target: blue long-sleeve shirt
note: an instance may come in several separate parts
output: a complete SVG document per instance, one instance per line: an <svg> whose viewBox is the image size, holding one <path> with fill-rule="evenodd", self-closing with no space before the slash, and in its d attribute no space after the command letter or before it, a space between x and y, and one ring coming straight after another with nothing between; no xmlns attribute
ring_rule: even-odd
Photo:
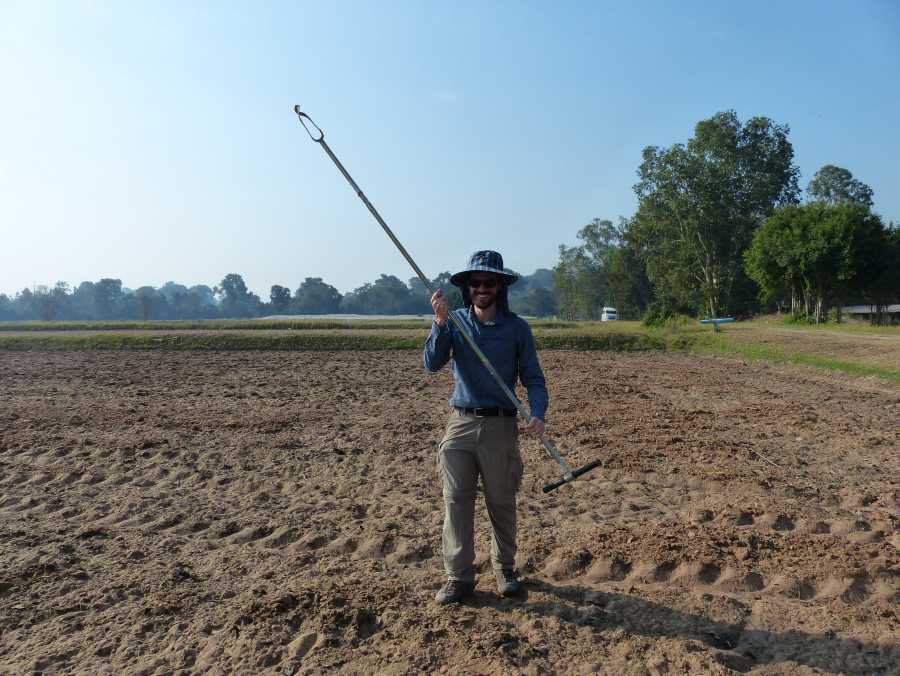
<svg viewBox="0 0 900 676"><path fill-rule="evenodd" d="M497 314L494 320L485 324L477 320L472 307L453 310L454 314L468 330L473 339L501 376L505 384L514 392L517 376L528 392L528 401L532 415L544 421L549 402L549 396L530 327L526 321L516 315ZM425 367L432 372L438 372L452 358L455 384L450 404L457 407L488 407L513 408L512 404L449 318L442 328L434 321L423 352Z"/></svg>

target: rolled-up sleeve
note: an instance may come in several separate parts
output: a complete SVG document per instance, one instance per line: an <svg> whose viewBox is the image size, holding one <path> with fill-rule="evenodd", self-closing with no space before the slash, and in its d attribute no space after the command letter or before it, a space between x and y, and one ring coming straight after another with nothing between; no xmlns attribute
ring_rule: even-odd
<svg viewBox="0 0 900 676"><path fill-rule="evenodd" d="M544 376L538 358L533 334L530 327L524 321L518 335L519 347L519 375L521 383L527 389L529 406L533 416L545 420L546 414L549 404L549 396Z"/></svg>
<svg viewBox="0 0 900 676"><path fill-rule="evenodd" d="M451 355L452 339L450 324L448 320L443 326L439 326L436 322L433 322L430 333L426 341L424 351L424 364L427 370L434 373L440 370L449 360Z"/></svg>

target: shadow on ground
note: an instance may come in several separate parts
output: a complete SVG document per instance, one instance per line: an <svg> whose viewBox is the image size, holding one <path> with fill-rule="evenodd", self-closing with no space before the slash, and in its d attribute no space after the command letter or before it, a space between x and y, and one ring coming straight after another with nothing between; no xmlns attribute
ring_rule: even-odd
<svg viewBox="0 0 900 676"><path fill-rule="evenodd" d="M777 632L746 628L742 623L717 622L705 617L676 610L639 597L621 593L599 592L586 587L571 585L555 585L542 580L529 580L525 592L516 604L510 604L490 594L478 594L469 603L474 606L491 606L503 612L518 611L545 617L551 617L580 626L592 626L609 630L620 628L630 634L654 638L664 637L696 640L719 651L716 657L723 666L739 672L746 672L765 665L792 662L831 673L854 674L900 674L900 644L876 644L841 638L832 633L816 634L797 631ZM528 591L551 595L554 600L544 601L531 600L537 595Z"/></svg>

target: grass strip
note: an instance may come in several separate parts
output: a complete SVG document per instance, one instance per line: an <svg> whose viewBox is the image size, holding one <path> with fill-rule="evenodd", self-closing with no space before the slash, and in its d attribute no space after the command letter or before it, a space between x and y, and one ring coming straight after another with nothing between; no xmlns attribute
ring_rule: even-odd
<svg viewBox="0 0 900 676"><path fill-rule="evenodd" d="M0 321L0 333L21 332L102 331L106 332L153 331L225 331L320 330L355 330L428 329L431 324L431 318L413 319L307 319L270 320L248 319L222 320L170 320L148 321L131 320L87 321L22 321L18 322ZM601 322L567 321L545 319L531 319L528 324L539 329L615 332L640 332L644 330L641 324L635 321Z"/></svg>
<svg viewBox="0 0 900 676"><path fill-rule="evenodd" d="M172 320L150 321L115 320L105 321L50 321L0 322L0 332L91 331L109 331L113 332L134 331L172 331L205 330L214 331L237 330L245 331L264 330L343 330L366 329L416 329L427 328L430 324L430 320L349 320L327 319L267 320L238 319L236 320Z"/></svg>
<svg viewBox="0 0 900 676"><path fill-rule="evenodd" d="M272 350L367 350L422 349L428 332L422 329L417 331L380 332L376 331L356 332L345 331L319 332L310 331L267 333L245 332L175 333L134 332L65 333L0 335L0 350L18 351L41 350ZM627 351L666 349L666 342L662 335L654 332L636 333L562 330L545 332L538 327L535 332L538 349L608 350Z"/></svg>
<svg viewBox="0 0 900 676"><path fill-rule="evenodd" d="M158 333L129 333L64 334L0 336L0 350L30 351L35 350L190 350L213 351L240 350L375 350L408 349L423 346L425 332L420 336L410 336L391 334L380 335L376 333L361 335L348 332L323 333L289 332L276 334L230 333Z"/></svg>
<svg viewBox="0 0 900 676"><path fill-rule="evenodd" d="M630 351L663 350L667 348L665 337L655 332L633 333L611 332L607 333L595 332L590 333L578 332L549 332L545 333L538 329L534 331L536 344L539 349L566 349L586 351L598 350L617 351Z"/></svg>
<svg viewBox="0 0 900 676"><path fill-rule="evenodd" d="M848 333L887 336L900 336L900 324L876 325L858 320L850 321L814 324L784 320L779 321L759 321L753 322L754 328L761 327L775 328L824 333Z"/></svg>
<svg viewBox="0 0 900 676"><path fill-rule="evenodd" d="M870 376L900 384L900 370L840 360L825 356L801 352L791 352L778 348L765 345L753 345L734 343L724 336L707 336L702 340L695 340L691 348L701 353L728 355L737 355L752 360L759 360L777 363L786 363L809 366L825 370L840 372L856 376Z"/></svg>

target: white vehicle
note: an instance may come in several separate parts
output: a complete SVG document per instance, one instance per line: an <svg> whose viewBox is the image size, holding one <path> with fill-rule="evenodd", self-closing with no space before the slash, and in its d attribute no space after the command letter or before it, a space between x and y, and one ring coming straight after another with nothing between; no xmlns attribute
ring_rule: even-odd
<svg viewBox="0 0 900 676"><path fill-rule="evenodd" d="M603 307L602 310L600 320L603 321L617 321L617 312L616 308L610 307Z"/></svg>

